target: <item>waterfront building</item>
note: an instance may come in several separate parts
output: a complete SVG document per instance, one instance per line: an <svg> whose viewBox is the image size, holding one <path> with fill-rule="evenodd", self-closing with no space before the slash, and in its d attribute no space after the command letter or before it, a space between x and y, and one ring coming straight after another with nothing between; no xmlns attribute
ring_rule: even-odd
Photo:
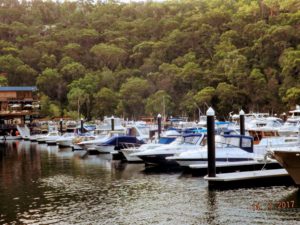
<svg viewBox="0 0 300 225"><path fill-rule="evenodd" d="M0 87L0 122L1 132L15 130L17 125L21 125L28 124L35 118L39 115L40 108L39 101L37 94L37 87L33 86L6 86L4 87Z"/></svg>

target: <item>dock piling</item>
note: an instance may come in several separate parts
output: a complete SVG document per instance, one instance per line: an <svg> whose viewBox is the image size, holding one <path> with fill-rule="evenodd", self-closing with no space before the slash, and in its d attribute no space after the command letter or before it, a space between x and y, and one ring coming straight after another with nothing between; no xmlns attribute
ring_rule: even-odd
<svg viewBox="0 0 300 225"><path fill-rule="evenodd" d="M158 138L160 138L161 130L161 118L162 118L161 114L158 114L157 116L158 130Z"/></svg>
<svg viewBox="0 0 300 225"><path fill-rule="evenodd" d="M84 132L83 125L83 118L81 118L80 128L80 132L83 133Z"/></svg>
<svg viewBox="0 0 300 225"><path fill-rule="evenodd" d="M60 132L62 136L63 130L63 119L61 117L60 122Z"/></svg>
<svg viewBox="0 0 300 225"><path fill-rule="evenodd" d="M114 121L114 116L112 116L111 121L111 129L113 132L115 128Z"/></svg>
<svg viewBox="0 0 300 225"><path fill-rule="evenodd" d="M239 113L240 119L240 133L241 135L245 135L245 112L242 110L241 109Z"/></svg>
<svg viewBox="0 0 300 225"><path fill-rule="evenodd" d="M207 110L206 115L207 113L207 139L208 165L208 177L214 177L216 176L216 172L215 153L215 112L211 107Z"/></svg>

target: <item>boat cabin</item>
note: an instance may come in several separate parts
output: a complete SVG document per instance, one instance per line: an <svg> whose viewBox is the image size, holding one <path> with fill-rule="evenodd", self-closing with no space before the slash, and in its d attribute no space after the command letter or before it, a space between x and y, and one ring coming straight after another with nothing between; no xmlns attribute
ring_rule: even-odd
<svg viewBox="0 0 300 225"><path fill-rule="evenodd" d="M225 147L237 147L242 149L248 152L253 152L253 137L249 136L241 135L220 135L216 136L216 145L220 147L224 147L225 144Z"/></svg>
<svg viewBox="0 0 300 225"><path fill-rule="evenodd" d="M272 130L256 129L251 129L253 130L248 130L249 135L253 137L253 140L254 144L259 144L262 139L262 138L267 137L278 137L279 135L278 131L276 130Z"/></svg>
<svg viewBox="0 0 300 225"><path fill-rule="evenodd" d="M300 119L300 106L298 105L296 105L296 109L294 110L289 111L289 118L298 119Z"/></svg>

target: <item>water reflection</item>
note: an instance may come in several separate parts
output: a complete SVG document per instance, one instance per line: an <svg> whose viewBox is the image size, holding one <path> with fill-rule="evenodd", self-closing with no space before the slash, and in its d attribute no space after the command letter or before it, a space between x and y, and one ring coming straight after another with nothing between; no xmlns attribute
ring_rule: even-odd
<svg viewBox="0 0 300 225"><path fill-rule="evenodd" d="M280 210L276 209L270 210L264 207L268 201L294 201L299 208L299 190L292 187L281 187L229 190L223 191L208 191L207 184L202 178L193 176L187 173L144 169L144 164L129 164L118 161L112 161L110 155L88 156L83 158L75 156L71 149L60 149L56 146L41 145L24 141L10 142L0 147L0 223L33 224L63 223L70 224L170 224L289 224L298 224L300 220L298 208ZM254 203L258 203L262 206L259 211L252 208Z"/></svg>

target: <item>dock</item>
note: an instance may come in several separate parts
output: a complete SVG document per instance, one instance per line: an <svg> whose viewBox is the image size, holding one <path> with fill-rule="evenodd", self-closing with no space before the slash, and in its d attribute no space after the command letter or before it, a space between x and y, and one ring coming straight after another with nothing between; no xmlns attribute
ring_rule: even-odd
<svg viewBox="0 0 300 225"><path fill-rule="evenodd" d="M276 161L274 160L270 160L266 162L265 161L249 160L251 161L231 162L216 162L216 172L218 173L231 172L250 171L266 169L280 169L282 168L280 164ZM208 163L204 163L202 164L198 164L190 165L189 167L192 171L193 176L203 176L207 174Z"/></svg>
<svg viewBox="0 0 300 225"><path fill-rule="evenodd" d="M293 181L285 169L271 169L267 170L262 170L248 171L240 172L224 173L218 174L214 177L205 176L204 179L208 181L210 188L215 189L220 189L248 187L256 187L261 186L259 187L270 186L287 186L294 185Z"/></svg>

